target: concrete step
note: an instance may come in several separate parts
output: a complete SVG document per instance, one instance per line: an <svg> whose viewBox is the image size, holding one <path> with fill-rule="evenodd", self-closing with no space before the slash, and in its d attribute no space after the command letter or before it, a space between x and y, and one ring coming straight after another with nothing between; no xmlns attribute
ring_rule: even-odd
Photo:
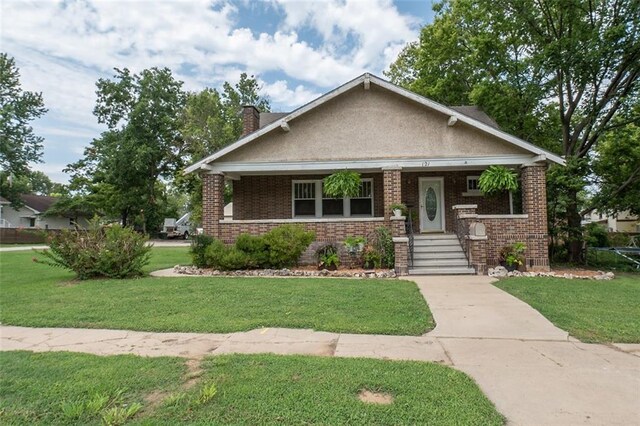
<svg viewBox="0 0 640 426"><path fill-rule="evenodd" d="M426 239L414 239L414 247L432 247L449 246L453 245L460 246L460 242L456 239L438 239L434 240Z"/></svg>
<svg viewBox="0 0 640 426"><path fill-rule="evenodd" d="M439 246L420 246L414 245L414 253L449 253L453 252L460 253L464 254L462 247L458 244L453 245Z"/></svg>
<svg viewBox="0 0 640 426"><path fill-rule="evenodd" d="M475 271L473 268L465 267L423 267L419 268L415 268L409 269L409 275L475 275Z"/></svg>
<svg viewBox="0 0 640 426"><path fill-rule="evenodd" d="M420 239L421 240L427 239L432 240L442 239L441 240L453 239L458 240L458 238L456 234L414 234L414 239L416 240Z"/></svg>
<svg viewBox="0 0 640 426"><path fill-rule="evenodd" d="M414 260L421 259L461 259L466 260L466 257L461 248L459 251L444 252L436 251L424 251L422 250L416 251L414 247Z"/></svg>
<svg viewBox="0 0 640 426"><path fill-rule="evenodd" d="M460 259L415 259L414 257L413 268L430 267L468 267L468 262L466 258Z"/></svg>

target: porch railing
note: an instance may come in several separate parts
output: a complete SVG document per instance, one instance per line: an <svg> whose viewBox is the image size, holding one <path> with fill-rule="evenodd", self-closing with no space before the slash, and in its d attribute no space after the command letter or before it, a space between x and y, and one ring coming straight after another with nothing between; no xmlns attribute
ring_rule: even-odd
<svg viewBox="0 0 640 426"><path fill-rule="evenodd" d="M405 224L406 233L408 238L408 267L411 268L413 267L414 259L414 236L412 218L412 212L410 208L408 211L407 218Z"/></svg>

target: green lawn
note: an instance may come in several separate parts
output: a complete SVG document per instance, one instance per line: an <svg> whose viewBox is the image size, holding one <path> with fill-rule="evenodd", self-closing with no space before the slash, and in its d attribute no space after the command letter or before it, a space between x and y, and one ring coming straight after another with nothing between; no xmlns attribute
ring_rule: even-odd
<svg viewBox="0 0 640 426"><path fill-rule="evenodd" d="M557 326L567 331L573 336L584 342L595 342L640 343L640 275L630 275L619 276L612 281L572 280L557 278L512 278L500 280L495 285L529 304Z"/></svg>
<svg viewBox="0 0 640 426"><path fill-rule="evenodd" d="M505 421L469 377L448 367L430 363L295 356L257 355L235 355L206 358L201 367L203 371L193 386L185 388L186 370L184 360L173 358L141 358L133 356L99 357L87 354L7 352L0 354L0 424L98 424L105 412L139 403L142 407L128 422L135 424L229 424L248 425L277 424L313 424L392 425L415 424L446 425L501 425ZM385 392L395 399L390 405L377 405L361 402L357 396L361 390Z"/></svg>
<svg viewBox="0 0 640 426"><path fill-rule="evenodd" d="M72 281L73 275L63 270L32 262L33 253L29 252L0 253L0 321L4 324L38 327L73 327L122 329L152 331L226 332L244 331L260 327L310 328L325 331L380 334L419 335L434 327L432 316L416 285L411 282L396 280L313 279L305 278L228 278L214 277L144 278L125 280L106 280ZM151 269L158 269L189 262L186 248L154 248Z"/></svg>

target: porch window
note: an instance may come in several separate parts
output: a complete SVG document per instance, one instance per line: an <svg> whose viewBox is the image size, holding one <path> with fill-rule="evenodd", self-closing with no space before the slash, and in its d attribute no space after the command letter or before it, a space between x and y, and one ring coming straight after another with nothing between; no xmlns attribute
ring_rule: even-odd
<svg viewBox="0 0 640 426"><path fill-rule="evenodd" d="M467 176L466 183L466 191L462 193L462 196L471 197L475 197L482 196L483 194L479 186L479 176Z"/></svg>
<svg viewBox="0 0 640 426"><path fill-rule="evenodd" d="M357 197L352 198L349 200L351 216L373 216L373 182L370 180L362 180L360 188L360 192Z"/></svg>
<svg viewBox="0 0 640 426"><path fill-rule="evenodd" d="M316 216L316 181L297 181L293 183L293 202L294 216Z"/></svg>
<svg viewBox="0 0 640 426"><path fill-rule="evenodd" d="M368 217L373 216L373 183L372 179L362 179L359 194L355 197L336 198L331 197L324 193L322 180L301 180L293 181L292 191L293 217Z"/></svg>

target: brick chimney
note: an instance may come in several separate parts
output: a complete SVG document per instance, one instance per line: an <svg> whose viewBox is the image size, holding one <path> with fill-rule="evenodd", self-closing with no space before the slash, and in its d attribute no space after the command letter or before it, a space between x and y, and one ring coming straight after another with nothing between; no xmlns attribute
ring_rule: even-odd
<svg viewBox="0 0 640 426"><path fill-rule="evenodd" d="M244 136L255 131L259 129L260 123L260 118L259 120L260 113L258 109L254 106L250 105L243 106L242 117L243 125L242 136Z"/></svg>

